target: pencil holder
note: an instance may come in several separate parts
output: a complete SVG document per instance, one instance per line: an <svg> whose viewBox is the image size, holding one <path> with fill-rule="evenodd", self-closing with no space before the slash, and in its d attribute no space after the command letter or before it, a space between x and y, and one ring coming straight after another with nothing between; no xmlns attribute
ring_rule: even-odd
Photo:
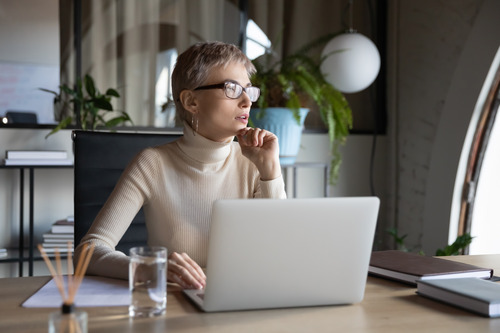
<svg viewBox="0 0 500 333"><path fill-rule="evenodd" d="M57 311L50 314L49 316L48 333L87 333L87 313L79 310L75 310L73 305L63 304L61 311Z"/></svg>

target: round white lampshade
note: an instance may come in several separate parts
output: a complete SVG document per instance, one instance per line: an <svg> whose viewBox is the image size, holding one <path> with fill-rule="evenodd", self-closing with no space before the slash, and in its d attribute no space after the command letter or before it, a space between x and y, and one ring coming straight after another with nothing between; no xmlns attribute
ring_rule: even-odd
<svg viewBox="0 0 500 333"><path fill-rule="evenodd" d="M328 56L321 65L321 70L327 81L340 91L346 93L353 93L358 92L368 87L376 78L380 69L380 55L374 43L369 39L361 34L349 32L338 36L329 41L322 52L322 56Z"/></svg>

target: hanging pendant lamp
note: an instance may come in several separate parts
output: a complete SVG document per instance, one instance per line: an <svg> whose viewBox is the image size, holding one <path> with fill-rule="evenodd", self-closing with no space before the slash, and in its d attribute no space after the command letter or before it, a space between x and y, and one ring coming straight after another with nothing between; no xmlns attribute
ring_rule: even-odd
<svg viewBox="0 0 500 333"><path fill-rule="evenodd" d="M350 27L348 31L335 37L329 41L322 52L322 57L326 58L321 65L321 69L327 81L340 91L344 93L354 93L364 90L374 82L380 70L380 55L378 50L374 43L368 38L352 29L352 0L349 2L350 10Z"/></svg>

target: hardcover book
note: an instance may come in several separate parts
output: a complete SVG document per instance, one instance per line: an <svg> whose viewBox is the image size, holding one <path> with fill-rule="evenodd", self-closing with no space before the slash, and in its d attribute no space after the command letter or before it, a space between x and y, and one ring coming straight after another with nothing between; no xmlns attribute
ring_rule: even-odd
<svg viewBox="0 0 500 333"><path fill-rule="evenodd" d="M461 278L471 277L487 279L491 277L493 273L492 268L485 268L435 257L431 257L395 250L387 251L376 251L372 253L369 269L370 274L395 280L416 286L416 281L419 279L425 280L430 279L438 279Z"/></svg>
<svg viewBox="0 0 500 333"><path fill-rule="evenodd" d="M66 151L58 150L6 150L6 159L67 159L68 157Z"/></svg>
<svg viewBox="0 0 500 333"><path fill-rule="evenodd" d="M19 159L15 159L9 158L11 159L4 159L4 160L3 164L7 166L28 166L32 165L37 166L50 166L69 165L73 165L73 160L71 159L23 159L25 158Z"/></svg>
<svg viewBox="0 0 500 333"><path fill-rule="evenodd" d="M464 278L462 279L417 280L417 293L423 296L450 304L454 306L469 310L487 317L500 317L500 283L474 278Z"/></svg>
<svg viewBox="0 0 500 333"><path fill-rule="evenodd" d="M74 233L74 221L72 220L65 219L63 220L59 220L54 223L53 224L51 228L51 232L56 234L59 233Z"/></svg>

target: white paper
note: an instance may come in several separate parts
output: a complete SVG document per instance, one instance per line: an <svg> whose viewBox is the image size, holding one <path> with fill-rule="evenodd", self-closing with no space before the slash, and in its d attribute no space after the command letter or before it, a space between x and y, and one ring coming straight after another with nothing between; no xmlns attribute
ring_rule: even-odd
<svg viewBox="0 0 500 333"><path fill-rule="evenodd" d="M128 306L130 303L130 297L128 281L94 276L85 276L79 288L74 302L76 307L89 307L112 306ZM37 308L56 308L61 307L63 301L55 283L54 279L52 279L23 303L22 307ZM63 285L67 286L67 276Z"/></svg>

